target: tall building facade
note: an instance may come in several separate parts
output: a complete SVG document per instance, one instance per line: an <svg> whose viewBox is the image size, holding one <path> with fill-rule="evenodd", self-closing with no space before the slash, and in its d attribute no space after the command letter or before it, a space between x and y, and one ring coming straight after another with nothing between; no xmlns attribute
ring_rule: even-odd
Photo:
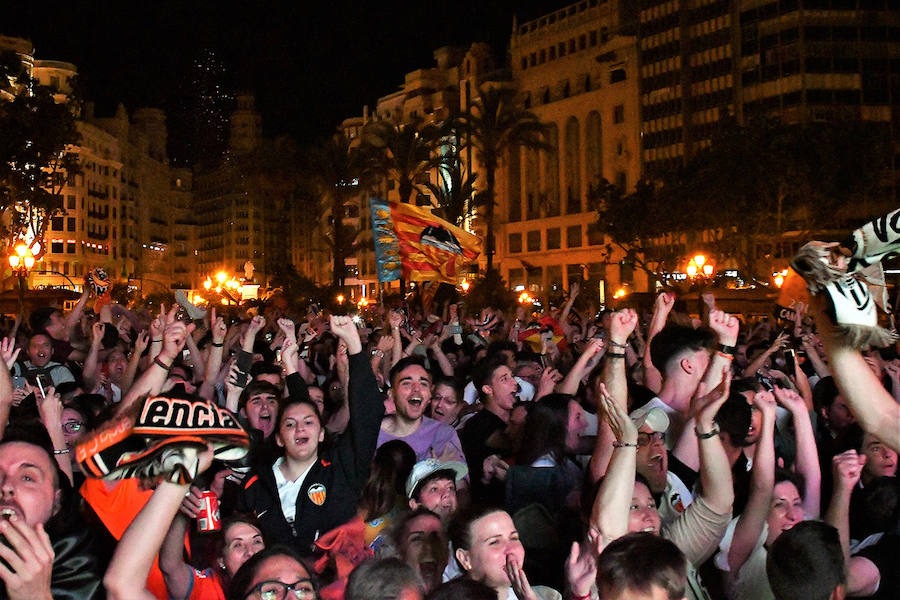
<svg viewBox="0 0 900 600"><path fill-rule="evenodd" d="M192 227L188 226L192 192L190 171L170 168L166 153L167 132L164 113L156 109L139 109L130 117L121 105L110 118L97 117L89 101L80 110L76 123L81 139L72 150L77 155L80 173L68 175L61 193L62 211L50 219L44 238L46 252L32 270L31 285L73 287L80 291L84 276L95 267L104 268L115 281L129 280L147 293L167 291L173 287L189 287L197 280L190 257L194 244ZM33 47L26 39L0 36L0 49L16 50L34 81L52 89L57 103L69 99L77 72L76 66L62 61L35 60Z"/></svg>
<svg viewBox="0 0 900 600"><path fill-rule="evenodd" d="M290 148L280 148L278 144L286 144L285 140L268 140L263 138L261 117L255 108L255 100L252 94L244 93L237 96L237 105L231 116L229 144L223 160L208 168L198 169L194 175L196 207L198 269L203 277L225 270L229 275L243 276L247 262L253 263L256 283L266 284L291 258L291 219L292 201L295 191L290 174L273 169L278 157L286 156Z"/></svg>
<svg viewBox="0 0 900 600"><path fill-rule="evenodd" d="M515 23L510 42L512 80L522 96L523 104L547 126L551 152L513 149L504 162L498 192L498 263L510 286L540 292L568 287L570 281L588 279L604 295L622 288L644 291L648 285L645 274L636 269L622 250L611 244L596 223L597 215L588 200L604 179L628 190L641 177L637 42L633 36L620 35L620 4L585 0L526 22Z"/></svg>

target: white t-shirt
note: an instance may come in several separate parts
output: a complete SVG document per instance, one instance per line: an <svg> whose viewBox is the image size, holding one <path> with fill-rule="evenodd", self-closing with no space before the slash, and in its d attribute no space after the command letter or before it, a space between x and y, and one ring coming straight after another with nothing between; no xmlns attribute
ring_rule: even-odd
<svg viewBox="0 0 900 600"><path fill-rule="evenodd" d="M284 475L280 467L284 462L284 457L279 457L275 462L272 467L283 514L288 523L293 523L296 513L296 503L304 481L315 462L311 462L307 468L296 480L290 481Z"/></svg>

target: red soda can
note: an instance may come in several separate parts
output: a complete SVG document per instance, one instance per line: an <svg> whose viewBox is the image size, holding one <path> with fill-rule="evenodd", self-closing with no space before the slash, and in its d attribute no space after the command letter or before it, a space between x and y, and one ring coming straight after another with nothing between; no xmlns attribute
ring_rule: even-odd
<svg viewBox="0 0 900 600"><path fill-rule="evenodd" d="M197 526L199 532L209 532L221 529L221 523L218 498L216 494L209 490L202 492L201 501L201 508L197 516Z"/></svg>

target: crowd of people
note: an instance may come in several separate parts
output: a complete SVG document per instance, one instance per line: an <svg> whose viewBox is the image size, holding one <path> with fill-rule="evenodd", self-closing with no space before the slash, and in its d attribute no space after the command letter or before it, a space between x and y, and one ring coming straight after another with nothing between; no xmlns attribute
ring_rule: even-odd
<svg viewBox="0 0 900 600"><path fill-rule="evenodd" d="M15 600L125 598L270 600L301 599L709 599L900 598L900 496L896 478L900 433L900 356L896 347L859 351L836 336L818 298L792 306L790 322L725 313L707 293L700 314L691 316L673 292L660 292L651 310L574 310L579 285L573 284L564 306L504 312L488 308L472 313L452 301L425 309L418 300L331 315L314 304L295 312L279 295L250 309L221 314L187 304L152 309L110 304L93 313L88 290L69 313L48 306L0 323L0 434L0 597Z"/></svg>

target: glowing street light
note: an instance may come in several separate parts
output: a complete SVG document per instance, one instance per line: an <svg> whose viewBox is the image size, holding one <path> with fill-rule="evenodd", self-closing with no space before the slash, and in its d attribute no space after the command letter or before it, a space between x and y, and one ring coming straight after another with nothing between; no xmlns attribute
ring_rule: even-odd
<svg viewBox="0 0 900 600"><path fill-rule="evenodd" d="M345 299L344 295L342 294L338 294L336 298L337 302L342 305L344 303Z"/></svg>
<svg viewBox="0 0 900 600"><path fill-rule="evenodd" d="M614 298L619 299L624 297L627 295L627 291L624 287L620 287L614 294Z"/></svg>
<svg viewBox="0 0 900 600"><path fill-rule="evenodd" d="M216 279L220 284L224 284L228 279L227 273L223 271L219 271L216 275Z"/></svg>
<svg viewBox="0 0 900 600"><path fill-rule="evenodd" d="M687 276L694 279L701 275L706 278L711 278L715 272L714 264L708 260L706 256L702 254L697 254L691 258L685 269Z"/></svg>
<svg viewBox="0 0 900 600"><path fill-rule="evenodd" d="M471 284L468 280L464 279L461 283L460 286L463 293L467 293L469 290Z"/></svg>

